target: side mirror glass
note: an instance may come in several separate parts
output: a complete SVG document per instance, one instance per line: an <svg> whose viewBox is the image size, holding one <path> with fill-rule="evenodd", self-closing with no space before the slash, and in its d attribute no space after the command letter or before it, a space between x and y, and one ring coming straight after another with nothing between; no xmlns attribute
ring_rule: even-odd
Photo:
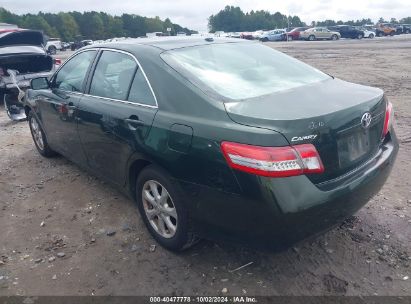
<svg viewBox="0 0 411 304"><path fill-rule="evenodd" d="M48 77L38 77L40 78L35 78L31 80L31 89L35 90L48 89L50 86L49 82L47 78Z"/></svg>

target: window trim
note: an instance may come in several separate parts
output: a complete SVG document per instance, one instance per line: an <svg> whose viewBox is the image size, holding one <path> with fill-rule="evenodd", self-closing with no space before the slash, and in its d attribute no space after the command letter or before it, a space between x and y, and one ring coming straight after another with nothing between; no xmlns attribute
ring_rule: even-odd
<svg viewBox="0 0 411 304"><path fill-rule="evenodd" d="M89 75L96 59L99 50L96 48L88 48L90 49L86 49L76 52L67 58L64 62L54 73L50 79L53 84L55 80L57 76L57 75L60 71L71 59L84 52L91 51L96 51L96 53L89 67L88 68L84 78L85 82L83 85L82 90L81 92L74 91L70 91L58 88L54 88L64 92L77 95L84 95L87 87L87 83ZM53 89L53 88L52 86L51 89Z"/></svg>
<svg viewBox="0 0 411 304"><path fill-rule="evenodd" d="M86 93L83 94L84 96L93 97L105 100L120 102L122 103L157 109L158 107L158 103L157 99L150 82L142 66L139 61L132 53L126 51L105 47L100 48L93 48L99 51L98 57L98 61L94 65L90 74L91 78L90 78L88 86L86 89ZM90 86L92 82L96 68L101 57L101 54L105 51L110 51L114 52L121 53L131 56L137 64L137 68L134 75L133 80L138 70L140 69L148 85L152 95L156 104L157 105L151 105L138 102L131 102L126 100L122 100L94 95L88 94L90 90ZM130 91L132 83L131 82L129 90ZM129 94L131 92L128 92L128 96ZM86 49L89 50L91 49Z"/></svg>

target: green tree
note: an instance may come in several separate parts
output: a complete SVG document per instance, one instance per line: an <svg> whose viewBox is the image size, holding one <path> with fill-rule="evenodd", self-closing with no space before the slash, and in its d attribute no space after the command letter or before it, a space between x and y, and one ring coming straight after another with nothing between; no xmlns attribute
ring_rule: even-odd
<svg viewBox="0 0 411 304"><path fill-rule="evenodd" d="M58 21L57 28L60 34L61 38L65 41L73 41L80 33L78 25L73 17L68 13L62 13L62 12L58 14Z"/></svg>
<svg viewBox="0 0 411 304"><path fill-rule="evenodd" d="M50 37L53 37L58 36L58 32L47 23L47 22L42 16L38 15L26 14L22 19L22 27L30 29L43 31L44 33Z"/></svg>
<svg viewBox="0 0 411 304"><path fill-rule="evenodd" d="M163 23L157 15L155 18L146 18L145 21L147 32L162 32L163 30Z"/></svg>
<svg viewBox="0 0 411 304"><path fill-rule="evenodd" d="M411 24L411 17L405 17L407 18L402 18L400 21L400 23L407 24Z"/></svg>
<svg viewBox="0 0 411 304"><path fill-rule="evenodd" d="M242 10L238 7L231 6L227 6L217 14L209 17L209 29L213 32L220 30L228 32L239 31L245 30L244 22L245 16Z"/></svg>
<svg viewBox="0 0 411 304"><path fill-rule="evenodd" d="M15 24L21 26L22 22L21 18L17 15L12 13L1 7L0 8L0 22Z"/></svg>

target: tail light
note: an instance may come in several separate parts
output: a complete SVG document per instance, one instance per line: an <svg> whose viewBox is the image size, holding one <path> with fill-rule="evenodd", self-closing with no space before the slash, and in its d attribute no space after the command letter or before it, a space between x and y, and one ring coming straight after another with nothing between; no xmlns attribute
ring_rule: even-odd
<svg viewBox="0 0 411 304"><path fill-rule="evenodd" d="M61 65L62 61L61 59L57 58L54 59L54 64L57 65Z"/></svg>
<svg viewBox="0 0 411 304"><path fill-rule="evenodd" d="M249 145L230 142L222 142L221 148L226 159L231 168L237 169L248 173L270 177L284 177L300 175L310 173L321 173L325 171L319 155L315 147L311 144L306 144L281 147L266 147Z"/></svg>
<svg viewBox="0 0 411 304"><path fill-rule="evenodd" d="M386 108L385 116L384 121L384 125L383 129L382 138L384 138L388 133L390 129L393 122L394 116L392 103L387 101Z"/></svg>

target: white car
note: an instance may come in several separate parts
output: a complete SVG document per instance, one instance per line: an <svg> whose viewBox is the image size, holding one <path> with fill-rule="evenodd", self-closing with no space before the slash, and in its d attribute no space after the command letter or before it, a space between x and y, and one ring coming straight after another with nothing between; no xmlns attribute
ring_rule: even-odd
<svg viewBox="0 0 411 304"><path fill-rule="evenodd" d="M229 37L228 33L226 33L223 31L217 31L214 33L214 37L225 37L223 38Z"/></svg>
<svg viewBox="0 0 411 304"><path fill-rule="evenodd" d="M254 39L259 40L262 38L262 37L266 32L262 30L258 30L254 32L253 31L252 35Z"/></svg>
<svg viewBox="0 0 411 304"><path fill-rule="evenodd" d="M370 30L365 28L361 28L361 29L364 33L364 38L369 38L371 39L375 37L375 31Z"/></svg>

